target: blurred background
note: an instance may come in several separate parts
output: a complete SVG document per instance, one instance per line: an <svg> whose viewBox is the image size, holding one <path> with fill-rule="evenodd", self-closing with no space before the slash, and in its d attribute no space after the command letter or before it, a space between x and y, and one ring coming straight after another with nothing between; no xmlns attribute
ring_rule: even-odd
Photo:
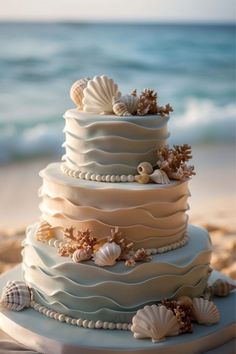
<svg viewBox="0 0 236 354"><path fill-rule="evenodd" d="M193 147L194 163L198 175L191 181L190 221L206 227L212 234L214 247L213 266L236 278L236 255L235 188L236 172L235 168L236 102L236 57L235 0L121 0L117 2L109 0L52 0L36 2L29 0L10 0L6 1L0 0L0 201L0 272L20 261L20 242L24 236L24 230L27 225L36 221L39 215L37 191L41 183L38 172L50 162L61 159L63 138L63 113L73 105L69 98L69 90L72 83L81 77L105 74L113 78L123 93L128 93L133 89L153 88L157 90L160 104L170 103L174 109L169 125L171 134L170 143L190 143Z"/></svg>

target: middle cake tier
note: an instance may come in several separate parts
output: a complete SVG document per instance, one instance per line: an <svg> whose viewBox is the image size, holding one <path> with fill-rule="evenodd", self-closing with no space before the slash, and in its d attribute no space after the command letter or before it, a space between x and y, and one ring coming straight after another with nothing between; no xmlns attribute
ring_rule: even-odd
<svg viewBox="0 0 236 354"><path fill-rule="evenodd" d="M42 200L40 207L42 214L42 218L54 227L60 227L64 228L72 226L79 230L89 229L98 239L106 239L110 232L111 228L118 227L126 239L134 243L134 248L157 248L180 243L185 238L188 219L186 212L188 208L187 200L189 196L188 181L171 181L171 184L162 185L154 184L122 183L110 183L96 182L72 178L64 174L61 170L61 163L52 163L39 173L43 180L43 184L40 190L40 196Z"/></svg>

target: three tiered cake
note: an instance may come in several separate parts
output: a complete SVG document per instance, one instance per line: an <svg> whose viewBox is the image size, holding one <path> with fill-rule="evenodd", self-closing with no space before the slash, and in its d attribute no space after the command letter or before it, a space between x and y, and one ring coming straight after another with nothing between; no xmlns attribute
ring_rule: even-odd
<svg viewBox="0 0 236 354"><path fill-rule="evenodd" d="M92 79L81 79L71 87L71 97L77 107L65 112L65 154L62 162L50 164L40 173L43 183L40 190L42 218L40 222L28 228L23 251L23 271L25 283L10 282L6 287L2 302L9 308L18 309L29 306L53 319L80 327L103 329L131 330L136 338L150 338L154 341L182 333L191 332L193 320L203 324L216 324L220 318L219 310L210 299L215 295L226 295L234 287L221 279L210 287L207 283L210 273L211 243L207 231L188 224L188 199L190 195L188 187L189 178L195 174L193 166L188 165L192 149L186 144L170 148L167 144L169 135L167 125L172 106L159 106L156 93L148 88L138 95L136 89L129 95L122 96L113 80L105 76L99 76ZM25 294L17 297L15 292Z"/></svg>

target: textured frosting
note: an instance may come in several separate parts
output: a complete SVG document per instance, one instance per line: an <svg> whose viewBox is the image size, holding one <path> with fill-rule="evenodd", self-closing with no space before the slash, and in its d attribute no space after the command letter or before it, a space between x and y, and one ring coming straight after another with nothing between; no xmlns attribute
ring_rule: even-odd
<svg viewBox="0 0 236 354"><path fill-rule="evenodd" d="M208 233L204 230L190 225L188 232L190 237L189 243L183 247L167 254L155 255L151 262L138 263L135 267L130 268L125 266L122 261L111 267L98 267L91 261L75 264L70 258L58 256L56 249L35 240L36 225L28 229L23 252L23 262L24 278L33 289L35 300L45 306L70 316L94 320L121 322L129 322L137 310L145 305L158 301L166 297L180 296L182 295L197 296L201 295L206 285L209 274L209 265L211 253L211 245Z"/></svg>
<svg viewBox="0 0 236 354"><path fill-rule="evenodd" d="M42 217L53 226L58 226L65 227L74 226L80 229L89 228L97 238L106 238L110 233L111 228L118 226L126 238L136 243L135 247L158 248L178 241L182 239L186 230L188 217L186 211L188 208L187 199L189 195L188 186L188 181L173 181L167 185L128 183L130 184L96 182L74 179L62 173L59 162L46 166L48 167L39 173L43 180L43 185L39 192L42 199L40 206L42 213Z"/></svg>
<svg viewBox="0 0 236 354"><path fill-rule="evenodd" d="M147 161L153 164L156 164L156 152L161 146L165 145L169 135L167 128L168 118L155 115L142 117L136 116L121 117L113 115L98 115L82 112L75 109L71 109L66 112L64 116L65 120L65 141L64 145L66 152L63 159L69 169L99 174L100 175L134 175L138 164L143 161Z"/></svg>

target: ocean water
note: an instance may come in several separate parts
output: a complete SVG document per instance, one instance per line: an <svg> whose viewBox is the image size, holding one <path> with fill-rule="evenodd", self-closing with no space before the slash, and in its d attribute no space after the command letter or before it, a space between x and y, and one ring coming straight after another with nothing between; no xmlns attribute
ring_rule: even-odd
<svg viewBox="0 0 236 354"><path fill-rule="evenodd" d="M32 24L0 23L0 163L46 155L62 155L63 129L64 122L62 118L64 111L74 106L69 97L69 88L74 81L82 77L105 74L115 79L122 93L129 93L133 87L139 90L148 87L157 89L160 104L171 103L174 109L169 125L172 143L231 142L235 140L236 94L235 84L236 80L235 54L236 50L235 26L219 25L169 25L147 24L114 24L38 23Z"/></svg>

